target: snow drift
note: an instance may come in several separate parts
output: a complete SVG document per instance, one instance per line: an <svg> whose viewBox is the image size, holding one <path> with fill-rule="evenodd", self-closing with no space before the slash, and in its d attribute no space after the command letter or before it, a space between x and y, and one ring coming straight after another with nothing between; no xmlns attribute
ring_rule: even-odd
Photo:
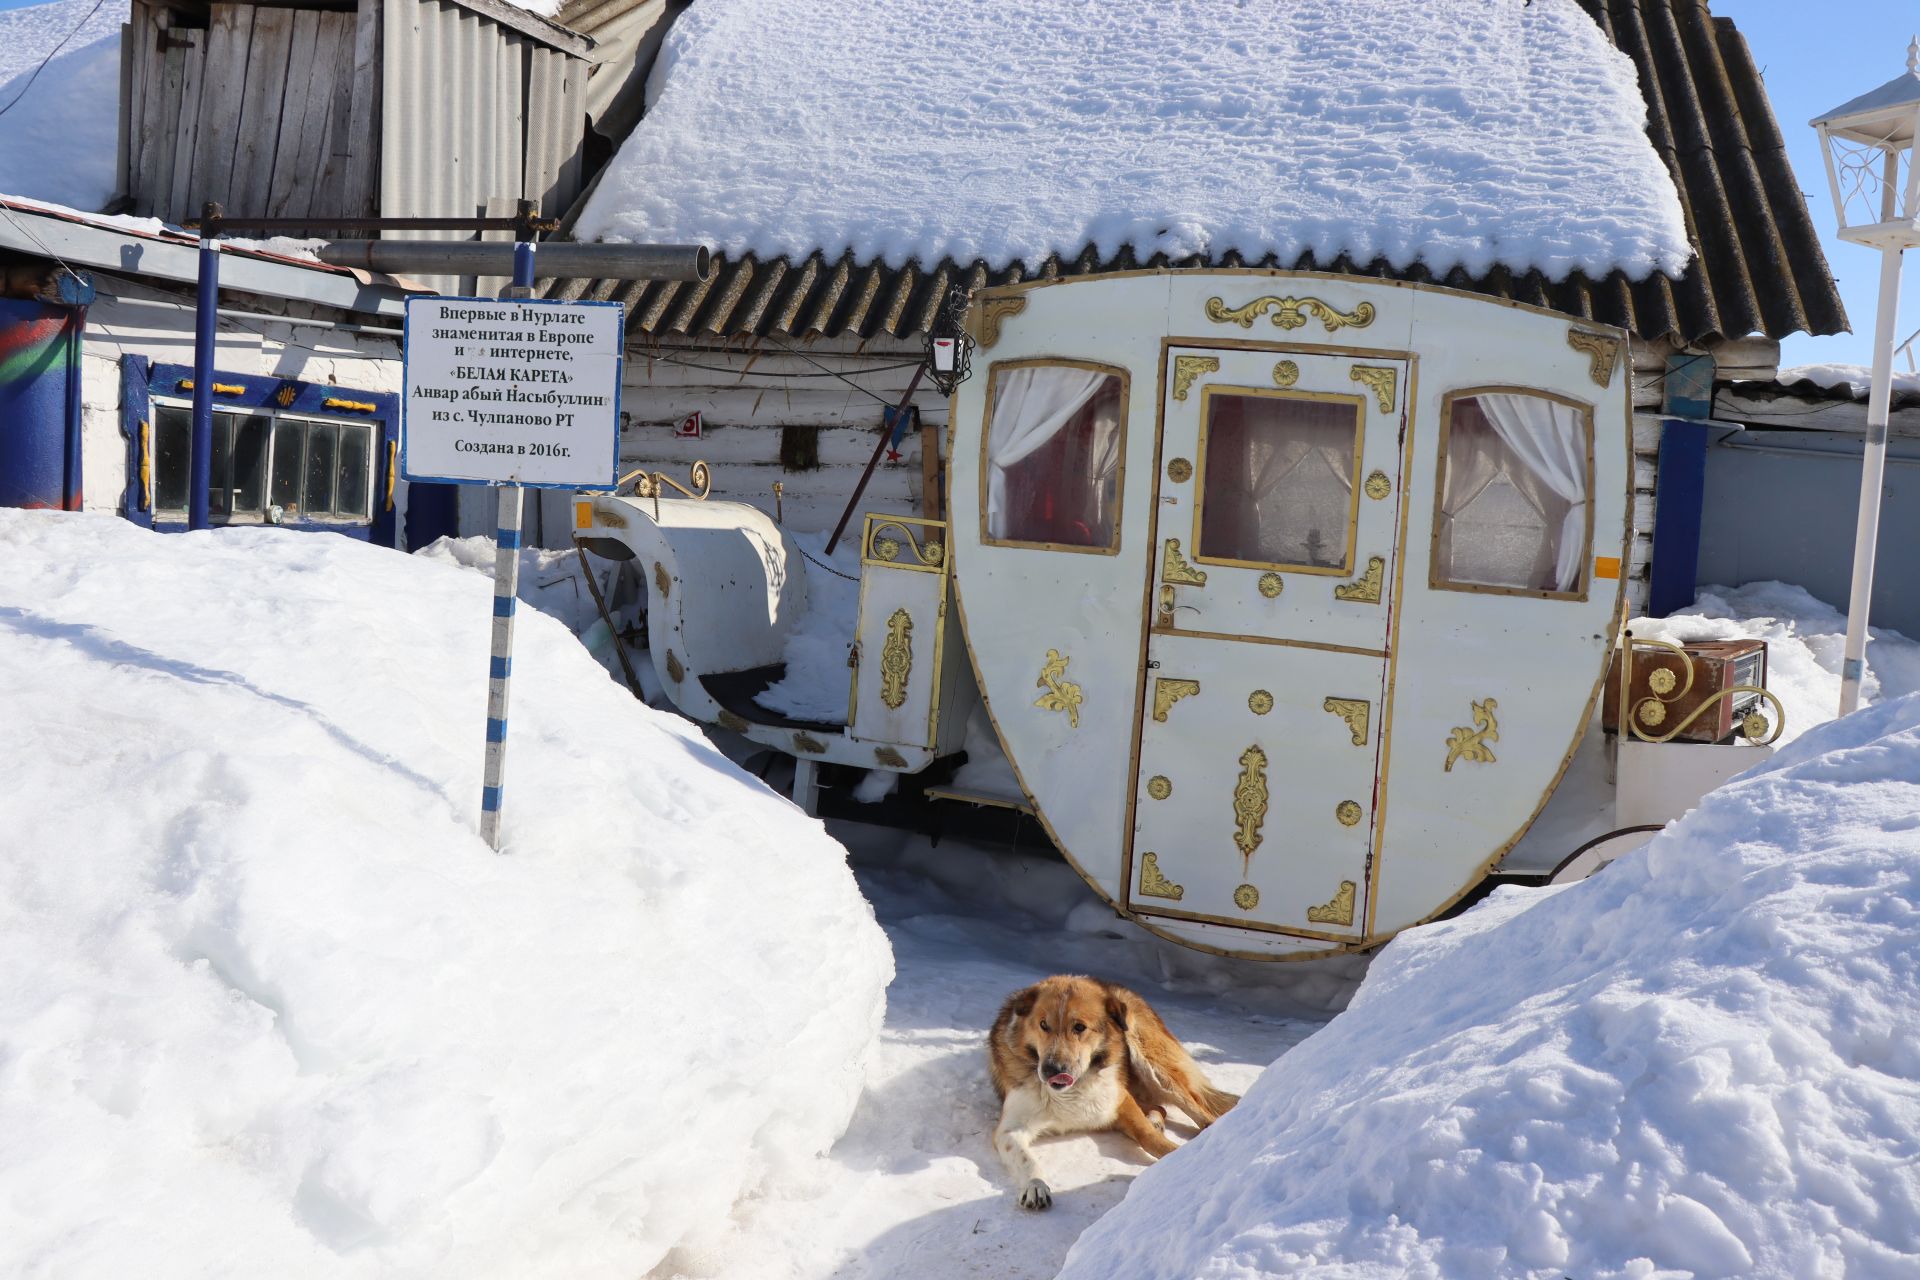
<svg viewBox="0 0 1920 1280"><path fill-rule="evenodd" d="M1681 272L1692 255L1676 191L1645 133L1647 113L1634 66L1572 0L1161 0L1149 4L917 0L703 0L677 19L652 74L649 110L612 164L578 224L580 237L706 242L730 254L853 256L856 262L1038 264L1048 254L1227 255L1292 264L1309 250L1324 264L1340 256L1480 274L1497 265L1546 275Z"/></svg>
<svg viewBox="0 0 1920 1280"><path fill-rule="evenodd" d="M117 141L120 82L120 28L130 12L126 0L62 0L0 12L0 151L0 194L24 196L90 211L102 207L117 192Z"/></svg>
<svg viewBox="0 0 1920 1280"><path fill-rule="evenodd" d="M1736 1277L1909 1277L1920 1268L1920 882L1920 696L1908 696L1823 726L1717 792L1645 848L1593 879L1561 891L1505 891L1460 919L1404 933L1381 954L1347 1012L1268 1069L1231 1115L1139 1178L1121 1205L1077 1242L1060 1280L1251 1280L1255 1277Z"/></svg>
<svg viewBox="0 0 1920 1280"><path fill-rule="evenodd" d="M482 576L331 536L262 530L155 536L118 519L0 511L0 1154L0 1272L9 1275L634 1277L725 1228L739 1196L806 1167L845 1128L880 1021L891 956L834 840L719 756L691 727L630 700L554 619L523 610L518 627L504 857L476 837L490 589Z"/></svg>

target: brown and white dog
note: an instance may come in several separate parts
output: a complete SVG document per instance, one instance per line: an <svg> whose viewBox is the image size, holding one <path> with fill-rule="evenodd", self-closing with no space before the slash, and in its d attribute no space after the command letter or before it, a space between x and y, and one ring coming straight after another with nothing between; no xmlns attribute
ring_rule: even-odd
<svg viewBox="0 0 1920 1280"><path fill-rule="evenodd" d="M1176 1105L1203 1129L1234 1105L1238 1096L1213 1089L1196 1063L1141 996L1123 988L1084 976L1056 975L1013 994L1001 1008L989 1037L992 1082L1003 1106L994 1144L1016 1186L1021 1206L1042 1211L1052 1205L1051 1189L1039 1176L1030 1143L1047 1134L1119 1130L1156 1159L1176 1148L1163 1132L1167 1105Z"/></svg>

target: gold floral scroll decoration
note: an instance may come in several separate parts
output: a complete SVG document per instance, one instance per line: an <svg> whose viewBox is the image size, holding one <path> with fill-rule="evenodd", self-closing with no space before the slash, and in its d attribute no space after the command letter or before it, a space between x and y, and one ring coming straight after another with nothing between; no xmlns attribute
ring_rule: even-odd
<svg viewBox="0 0 1920 1280"><path fill-rule="evenodd" d="M1195 568L1187 561L1182 553L1179 539L1166 539L1163 552L1162 582L1176 585L1205 586L1208 578L1207 572Z"/></svg>
<svg viewBox="0 0 1920 1280"><path fill-rule="evenodd" d="M1193 471L1193 464L1188 460L1177 456L1167 464L1167 473L1170 480L1176 483L1184 483L1192 477Z"/></svg>
<svg viewBox="0 0 1920 1280"><path fill-rule="evenodd" d="M738 733L746 733L751 727L750 723L738 714L723 708L717 713L717 721L722 727Z"/></svg>
<svg viewBox="0 0 1920 1280"><path fill-rule="evenodd" d="M1233 894L1233 900L1236 906L1243 910L1251 912L1258 906L1260 895L1257 887L1251 884L1243 883L1236 888Z"/></svg>
<svg viewBox="0 0 1920 1280"><path fill-rule="evenodd" d="M882 537L874 539L872 546L874 558L890 562L897 560L901 549L899 541L893 538Z"/></svg>
<svg viewBox="0 0 1920 1280"><path fill-rule="evenodd" d="M1390 367L1355 365L1350 370L1350 380L1363 384L1374 393L1382 413L1390 413L1394 410L1397 380L1396 371Z"/></svg>
<svg viewBox="0 0 1920 1280"><path fill-rule="evenodd" d="M1156 853L1148 852L1143 856L1140 880L1140 894L1177 901L1183 899L1184 889L1182 885L1171 882L1162 872L1159 866Z"/></svg>
<svg viewBox="0 0 1920 1280"><path fill-rule="evenodd" d="M826 750L826 745L822 742L805 733L795 733L792 740L796 749L811 754L820 754Z"/></svg>
<svg viewBox="0 0 1920 1280"><path fill-rule="evenodd" d="M1257 298L1242 306L1229 308L1219 296L1208 299L1204 312L1210 320L1222 323L1235 323L1249 329L1260 315L1272 310L1271 323L1284 330L1294 330L1306 326L1309 315L1319 318L1327 332L1331 333L1348 326L1363 328L1371 324L1376 312L1371 303L1361 301L1352 312L1342 313L1319 298L1296 298L1268 295Z"/></svg>
<svg viewBox="0 0 1920 1280"><path fill-rule="evenodd" d="M1566 336L1570 347L1588 356L1590 360L1590 376L1597 385L1604 388L1611 384L1618 358L1621 343L1616 337L1571 328Z"/></svg>
<svg viewBox="0 0 1920 1280"><path fill-rule="evenodd" d="M1234 841L1243 854L1243 860L1249 860L1262 841L1261 830L1268 808L1268 792L1265 773L1268 757L1258 745L1252 745L1238 757L1242 767L1233 794L1233 807L1236 825Z"/></svg>
<svg viewBox="0 0 1920 1280"><path fill-rule="evenodd" d="M1671 741L1721 703L1750 693L1771 706L1775 714L1770 737L1768 720L1756 709L1749 711L1738 726L1742 735L1765 746L1777 740L1784 729L1784 707L1776 696L1760 686L1737 685L1728 687L1701 701L1692 711L1658 737L1647 730L1657 730L1668 723L1670 704L1680 704L1693 689L1696 675L1692 657L1682 646L1665 641L1629 636L1627 640L1627 663L1622 670L1623 681L1630 686L1637 650L1652 647L1672 652L1685 681L1670 667L1658 667L1648 673L1646 684L1652 695L1628 706L1626 715L1627 731L1638 740L1657 744Z"/></svg>
<svg viewBox="0 0 1920 1280"><path fill-rule="evenodd" d="M1167 722L1169 709L1180 699L1198 694L1201 687L1197 680L1168 678L1156 678L1152 718L1157 722Z"/></svg>
<svg viewBox="0 0 1920 1280"><path fill-rule="evenodd" d="M1336 586L1333 593L1337 600L1362 603L1380 603L1384 580L1384 560L1381 556L1370 557L1366 571L1352 582Z"/></svg>
<svg viewBox="0 0 1920 1280"><path fill-rule="evenodd" d="M1261 595L1269 599L1277 598L1282 592L1284 588L1284 579L1279 573L1270 571L1262 574L1258 582L1258 589Z"/></svg>
<svg viewBox="0 0 1920 1280"><path fill-rule="evenodd" d="M907 769L908 763L904 756L892 747L882 746L875 749L875 757L878 764L893 769Z"/></svg>
<svg viewBox="0 0 1920 1280"><path fill-rule="evenodd" d="M673 651L668 650L666 657L666 668L670 679L677 683L683 681L685 673L683 666Z"/></svg>
<svg viewBox="0 0 1920 1280"><path fill-rule="evenodd" d="M1208 356L1176 356L1174 363L1174 372L1171 396L1176 401L1186 401L1192 384L1203 373L1217 372L1221 366L1219 358Z"/></svg>
<svg viewBox="0 0 1920 1280"><path fill-rule="evenodd" d="M654 561L653 566L653 575L655 587L663 601L670 595L671 579L660 561Z"/></svg>
<svg viewBox="0 0 1920 1280"><path fill-rule="evenodd" d="M1382 470L1377 469L1371 472L1364 483L1364 491L1369 498L1375 500L1384 500L1392 493L1392 481Z"/></svg>
<svg viewBox="0 0 1920 1280"><path fill-rule="evenodd" d="M983 299L979 305L978 340L982 348L995 346L1000 337L1002 325L1006 319L1024 311L1028 301L1023 295L1014 297Z"/></svg>
<svg viewBox="0 0 1920 1280"><path fill-rule="evenodd" d="M887 634L881 657L881 700L888 708L897 710L904 702L912 663L911 636L914 624L906 608L897 608L888 619Z"/></svg>
<svg viewBox="0 0 1920 1280"><path fill-rule="evenodd" d="M1310 923L1326 924L1347 927L1352 926L1358 885L1352 880L1343 880L1334 898L1324 905L1307 908L1307 918Z"/></svg>
<svg viewBox="0 0 1920 1280"><path fill-rule="evenodd" d="M686 498L698 501L705 501L710 494L712 482L709 464L703 460L695 460L689 472L690 489L661 472L635 471L621 477L615 488L629 480L635 480L634 497L654 499L656 520L659 512L658 502L667 488L675 489Z"/></svg>
<svg viewBox="0 0 1920 1280"><path fill-rule="evenodd" d="M1363 813L1361 806L1354 800L1344 800L1336 806L1336 818L1344 826L1351 827L1357 825L1361 820Z"/></svg>
<svg viewBox="0 0 1920 1280"><path fill-rule="evenodd" d="M1172 785L1170 779L1163 775L1155 775L1148 780L1145 788L1149 796L1155 800L1166 800L1172 793Z"/></svg>
<svg viewBox="0 0 1920 1280"><path fill-rule="evenodd" d="M1070 658L1060 654L1057 649L1049 649L1036 685L1047 690L1033 704L1041 709L1067 713L1071 728L1078 728L1078 711L1084 699L1080 686L1063 678Z"/></svg>
<svg viewBox="0 0 1920 1280"><path fill-rule="evenodd" d="M1370 715L1370 702L1366 700L1340 698L1328 696L1323 703L1323 709L1341 718L1349 729L1353 745L1364 746L1368 740Z"/></svg>
<svg viewBox="0 0 1920 1280"><path fill-rule="evenodd" d="M1248 702L1249 708L1255 715L1267 715L1275 705L1273 696L1269 691L1262 689L1257 689L1249 697Z"/></svg>
<svg viewBox="0 0 1920 1280"><path fill-rule="evenodd" d="M1448 752L1443 771L1450 771L1457 759L1480 763L1497 763L1497 758L1487 744L1499 740L1495 698L1490 698L1472 703L1472 714L1477 728L1462 726L1453 728L1447 740Z"/></svg>
<svg viewBox="0 0 1920 1280"><path fill-rule="evenodd" d="M1281 360L1275 364L1272 373L1272 378L1276 386L1282 389L1290 389L1296 385L1299 377L1299 368L1296 362L1289 360Z"/></svg>

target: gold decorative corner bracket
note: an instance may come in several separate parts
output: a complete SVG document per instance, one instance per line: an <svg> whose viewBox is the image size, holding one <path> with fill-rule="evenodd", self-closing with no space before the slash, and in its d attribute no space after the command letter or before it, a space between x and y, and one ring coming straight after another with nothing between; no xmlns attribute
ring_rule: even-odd
<svg viewBox="0 0 1920 1280"><path fill-rule="evenodd" d="M1158 677L1155 683L1152 720L1164 723L1172 706L1181 699L1198 694L1201 688L1199 680Z"/></svg>
<svg viewBox="0 0 1920 1280"><path fill-rule="evenodd" d="M980 304L978 341L981 347L990 348L998 342L1005 320L1026 310L1027 300L1023 295L1003 298L984 299Z"/></svg>
<svg viewBox="0 0 1920 1280"><path fill-rule="evenodd" d="M1155 775L1148 780L1145 789L1148 795L1155 800L1166 800L1172 793L1172 785L1170 779L1162 775Z"/></svg>
<svg viewBox="0 0 1920 1280"><path fill-rule="evenodd" d="M1621 344L1618 338L1573 328L1566 335L1570 347L1590 358L1590 375L1595 384L1604 389L1612 383Z"/></svg>
<svg viewBox="0 0 1920 1280"><path fill-rule="evenodd" d="M1258 745L1251 745L1239 757L1241 768L1233 794L1233 807L1236 824L1235 843L1242 853L1244 861L1249 861L1262 840L1261 830L1268 808L1268 791L1266 778L1267 755Z"/></svg>
<svg viewBox="0 0 1920 1280"><path fill-rule="evenodd" d="M1397 379L1396 371L1392 367L1356 365L1350 368L1350 379L1365 386L1373 392L1382 413L1392 413L1395 406Z"/></svg>
<svg viewBox="0 0 1920 1280"><path fill-rule="evenodd" d="M1148 852L1143 855L1140 879L1140 891L1141 895L1179 901L1184 897L1184 889L1182 885L1171 882L1161 871L1156 853Z"/></svg>
<svg viewBox="0 0 1920 1280"><path fill-rule="evenodd" d="M1368 741L1370 716L1370 702L1366 700L1350 699L1329 696L1323 700L1323 709L1341 718L1349 730L1353 745L1364 746Z"/></svg>
<svg viewBox="0 0 1920 1280"><path fill-rule="evenodd" d="M1072 729L1078 729L1078 712L1084 698L1080 686L1064 679L1065 671L1071 659L1059 653L1058 649L1049 649L1036 685L1047 690L1033 705L1044 710L1066 713Z"/></svg>
<svg viewBox="0 0 1920 1280"><path fill-rule="evenodd" d="M1352 925L1357 894L1357 883L1350 880L1343 880L1336 895L1326 904L1315 907L1309 907L1306 914L1309 923L1326 924L1347 927Z"/></svg>
<svg viewBox="0 0 1920 1280"><path fill-rule="evenodd" d="M1496 715L1497 703L1493 697L1472 703L1472 715L1477 727L1459 726L1452 729L1447 740L1448 752L1443 771L1450 772L1455 762L1462 759L1476 763L1493 763L1498 761L1488 743L1498 741L1499 735Z"/></svg>
<svg viewBox="0 0 1920 1280"><path fill-rule="evenodd" d="M1281 360L1275 364L1272 373L1273 384L1282 389L1290 389L1297 384L1299 376L1299 368L1296 362L1289 360Z"/></svg>
<svg viewBox="0 0 1920 1280"><path fill-rule="evenodd" d="M904 703L912 662L911 638L913 627L912 619L906 608L897 608L889 618L887 624L887 636L883 646L881 660L881 700L888 708L896 710Z"/></svg>
<svg viewBox="0 0 1920 1280"><path fill-rule="evenodd" d="M1363 328L1371 324L1375 316L1375 309L1371 303L1361 302L1350 312L1341 312L1319 298L1297 298L1265 295L1238 307L1228 307L1221 297L1211 297L1205 305L1205 315L1214 322L1238 324L1241 328L1251 328L1255 320L1268 311L1272 311L1271 321L1274 326L1289 331L1305 327L1310 315L1319 318L1328 334L1347 327Z"/></svg>
<svg viewBox="0 0 1920 1280"><path fill-rule="evenodd" d="M1220 359L1210 356L1184 356L1175 356L1171 398L1176 401L1186 401L1192 384L1201 374L1216 372L1221 368Z"/></svg>
<svg viewBox="0 0 1920 1280"><path fill-rule="evenodd" d="M1163 551L1162 583L1202 587L1206 585L1208 578L1207 572L1193 568L1181 552L1180 539L1166 539Z"/></svg>
<svg viewBox="0 0 1920 1280"><path fill-rule="evenodd" d="M1368 498L1375 500L1383 500L1391 494L1393 488L1392 481L1382 470L1377 469L1371 472L1364 483L1363 489Z"/></svg>
<svg viewBox="0 0 1920 1280"><path fill-rule="evenodd" d="M1384 557L1374 556L1369 559L1366 571L1353 581L1335 586L1333 593L1336 599L1349 602L1378 604L1381 599L1384 581Z"/></svg>

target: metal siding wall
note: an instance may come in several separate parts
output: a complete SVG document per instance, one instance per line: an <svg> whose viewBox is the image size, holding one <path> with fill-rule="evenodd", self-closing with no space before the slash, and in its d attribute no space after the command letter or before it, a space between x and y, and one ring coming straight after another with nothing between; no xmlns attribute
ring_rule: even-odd
<svg viewBox="0 0 1920 1280"><path fill-rule="evenodd" d="M556 217L578 192L578 157L585 117L576 108L585 84L586 63L444 0L389 0L386 6L382 134L381 213L386 216L477 216L491 198L549 198L547 191L528 191L525 175L573 174L572 190L557 182L554 194L562 203L542 211ZM474 280L445 277L426 281L446 292L472 292ZM536 123L528 117L530 78L544 100ZM472 239L462 233L410 233L406 238ZM543 90L550 79L562 82L559 94Z"/></svg>

